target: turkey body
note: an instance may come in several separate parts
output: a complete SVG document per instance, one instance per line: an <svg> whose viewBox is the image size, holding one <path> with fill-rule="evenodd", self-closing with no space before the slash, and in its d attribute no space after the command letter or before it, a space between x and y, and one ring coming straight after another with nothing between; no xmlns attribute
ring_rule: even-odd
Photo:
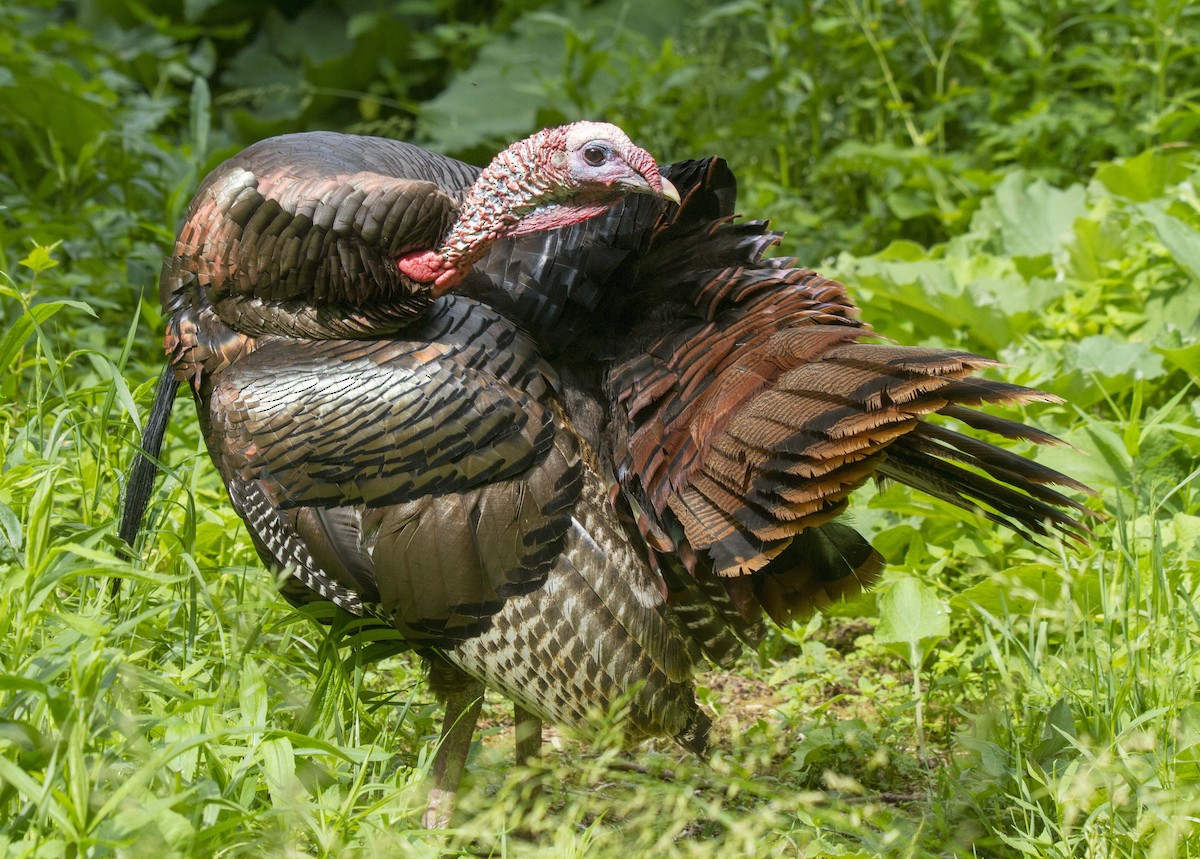
<svg viewBox="0 0 1200 859"><path fill-rule="evenodd" d="M160 284L168 321L167 345L177 379L190 383L210 454L265 563L292 573L282 592L297 605L318 598L395 625L433 663L433 686L448 695L468 675L501 692L537 717L580 728L630 695L630 721L635 733L674 736L687 746L702 749L708 721L694 703L689 652L666 609L659 587L610 507L594 451L576 432L562 407L555 372L517 320L469 294L429 297L406 287L391 261L397 254L437 242L477 170L394 141L312 133L266 141L218 168L199 190Z"/></svg>
<svg viewBox="0 0 1200 859"><path fill-rule="evenodd" d="M734 222L735 179L719 158L666 167L682 202L632 196L578 226L499 240L455 291L435 299L396 272L396 256L438 244L478 170L391 140L316 133L264 140L216 169L198 191L160 281L172 373L192 391L208 448L265 564L288 573L282 591L295 604L321 599L395 627L429 662L433 689L448 702L445 748L465 745L450 726L466 712L470 739L481 683L511 698L532 731L541 719L581 727L622 703L632 735L664 735L699 753L709 724L694 698L691 674L704 658L725 664L762 635L765 615L784 622L870 584L883 564L870 543L837 519L853 490L872 477L892 477L1030 535L1082 535L1085 507L1048 486L1084 487L1019 455L927 420L940 415L986 432L1050 443L1043 432L973 410L980 403L1049 399L1045 394L972 375L994 362L965 352L875 344L842 286L783 259L763 258L779 237L762 222Z"/></svg>

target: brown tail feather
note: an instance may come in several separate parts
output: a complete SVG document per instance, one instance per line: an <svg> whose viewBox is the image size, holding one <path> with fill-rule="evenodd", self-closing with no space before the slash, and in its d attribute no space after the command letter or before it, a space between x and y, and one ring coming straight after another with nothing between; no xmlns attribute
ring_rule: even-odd
<svg viewBox="0 0 1200 859"><path fill-rule="evenodd" d="M920 422L905 441L909 445L940 457L951 459L978 467L998 480L1017 486L1041 499L1062 507L1071 507L1085 515L1091 515L1091 511L1084 505L1058 492L1046 488L1047 484L1059 485L1094 496L1094 490L1053 469L1006 449L928 422Z"/></svg>
<svg viewBox="0 0 1200 859"><path fill-rule="evenodd" d="M619 431L612 440L615 469L624 493L639 500L651 531L663 537L652 551L665 556L661 569L681 569L723 588L741 620L760 619L764 611L779 622L798 617L872 583L883 561L862 535L834 520L846 510L850 493L872 477L892 478L979 514L1031 539L1056 534L1083 540L1091 511L1059 490L1087 491L1082 484L1007 449L929 421L950 418L980 432L1046 445L1060 443L1049 433L975 410L978 405L1058 401L1050 394L977 375L1000 362L964 351L863 341L873 336L841 284L796 266L794 259L762 259L779 237L760 222L733 223L728 198L710 223L689 216L687 199L679 215L663 217L625 283L609 284L620 296L621 319L637 320L607 374L608 395ZM691 621L704 630L715 615L701 611ZM703 186L702 167L689 166ZM671 590L695 598L677 583Z"/></svg>
<svg viewBox="0 0 1200 859"><path fill-rule="evenodd" d="M632 429L622 451L622 469L669 533L683 532L678 549L689 569L712 569L746 618L755 604L779 622L800 616L871 583L882 567L881 557L852 529L831 521L845 510L849 494L872 476L892 478L981 515L1032 540L1056 533L1082 541L1089 532L1083 522L1092 512L1048 485L1087 491L1077 481L996 445L927 422L938 413L980 430L1042 444L1058 443L1053 436L1017 422L977 412L971 406L1058 400L1040 391L974 375L997 361L962 351L862 342L871 332L854 324L848 303L840 305L846 317L830 314L814 293L841 287L816 277L793 281L785 268L756 266L713 273L694 299L710 322L689 323L659 339L609 375L615 403L627 411Z"/></svg>
<svg viewBox="0 0 1200 859"><path fill-rule="evenodd" d="M894 446L879 470L880 476L890 478L1007 527L1033 542L1037 542L1035 536L1049 536L1053 530L1082 542L1091 532L1082 522L1062 510L1061 505L1075 508L1090 516L1091 511L1055 492L1045 490L1022 475L1016 475L1011 484L993 473L982 475L968 470L920 447L919 441L907 437ZM1047 494L1063 501L1042 500Z"/></svg>
<svg viewBox="0 0 1200 859"><path fill-rule="evenodd" d="M755 593L767 614L780 625L801 619L838 601L850 597L871 586L882 571L884 564L883 558L864 537L852 528L837 522L829 522L804 531L792 539L786 550L773 560L755 580Z"/></svg>

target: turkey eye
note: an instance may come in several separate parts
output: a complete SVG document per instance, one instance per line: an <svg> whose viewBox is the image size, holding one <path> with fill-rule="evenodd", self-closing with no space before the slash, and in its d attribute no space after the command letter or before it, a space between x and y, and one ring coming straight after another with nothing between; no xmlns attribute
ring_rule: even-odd
<svg viewBox="0 0 1200 859"><path fill-rule="evenodd" d="M590 165L595 167L603 164L607 158L607 152L605 148L601 146L593 144L585 147L583 151L583 155L586 162Z"/></svg>

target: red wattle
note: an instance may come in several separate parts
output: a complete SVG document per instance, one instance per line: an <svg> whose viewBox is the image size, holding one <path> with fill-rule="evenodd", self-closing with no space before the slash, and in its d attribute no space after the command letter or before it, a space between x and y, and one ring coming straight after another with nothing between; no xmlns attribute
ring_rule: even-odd
<svg viewBox="0 0 1200 859"><path fill-rule="evenodd" d="M430 250L409 253L398 258L396 262L398 270L409 279L419 283L428 283L436 280L445 273L445 262L439 254Z"/></svg>

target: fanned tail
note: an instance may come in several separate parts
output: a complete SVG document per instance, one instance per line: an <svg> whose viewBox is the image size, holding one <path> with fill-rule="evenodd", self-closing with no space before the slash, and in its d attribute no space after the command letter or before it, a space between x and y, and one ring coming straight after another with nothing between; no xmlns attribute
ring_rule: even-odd
<svg viewBox="0 0 1200 859"><path fill-rule="evenodd" d="M797 266L793 259L762 256L779 238L762 222L733 223L730 192L707 220L689 217L688 200L713 196L704 183L726 181L721 167L688 165L680 173L666 172L682 193L685 206L671 218L664 219L633 267L633 285L624 288L625 315L638 321L606 378L617 427L613 448L618 479L646 516L643 532L663 537L647 541L660 556L672 556L698 582L717 582L746 624L765 613L779 622L801 617L872 584L884 565L877 551L840 517L852 492L870 479L891 478L997 522L1032 540L1054 534L1083 542L1091 532L1085 523L1097 514L1052 486L1087 492L1083 484L1011 451L934 422L948 417L981 432L1043 444L1060 443L1052 435L975 409L976 405L1058 401L1053 395L979 376L998 362L968 352L877 343L841 284ZM676 610L709 655L720 650L704 621L731 615L689 592Z"/></svg>

